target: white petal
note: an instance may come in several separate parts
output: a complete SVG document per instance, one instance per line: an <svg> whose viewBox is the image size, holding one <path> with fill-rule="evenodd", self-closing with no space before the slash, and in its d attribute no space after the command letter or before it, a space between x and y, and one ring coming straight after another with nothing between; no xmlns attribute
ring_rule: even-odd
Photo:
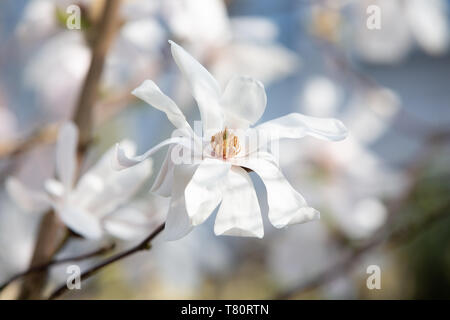
<svg viewBox="0 0 450 320"><path fill-rule="evenodd" d="M164 197L168 197L171 195L173 179L173 172L174 164L171 159L171 155L172 147L169 147L168 151L158 174L151 188L151 192L159 195Z"/></svg>
<svg viewBox="0 0 450 320"><path fill-rule="evenodd" d="M193 136L193 132L185 117L174 101L164 94L152 80L146 80L137 88L133 90L132 94L148 103L157 109L165 113L172 124L177 128L185 132L186 136Z"/></svg>
<svg viewBox="0 0 450 320"><path fill-rule="evenodd" d="M219 100L221 95L221 91L219 85L213 77L203 66L181 47L172 41L168 41L171 45L171 51L175 61L182 73L189 83L190 85L193 96L197 102L203 124L204 133L210 130L220 131L223 126L223 116L219 104Z"/></svg>
<svg viewBox="0 0 450 320"><path fill-rule="evenodd" d="M240 125L235 126L235 118L244 120L247 124L245 128L258 121L264 112L267 103L267 99L264 87L262 83L251 78L250 77L236 76L229 81L222 96L220 103L223 109L225 116L225 125L231 128L239 129Z"/></svg>
<svg viewBox="0 0 450 320"><path fill-rule="evenodd" d="M76 126L72 122L68 122L63 124L59 131L57 144L56 147L56 168L57 174L61 182L63 183L65 190L71 190L73 186L74 181L77 167L77 158L76 156L78 140L78 130Z"/></svg>
<svg viewBox="0 0 450 320"><path fill-rule="evenodd" d="M250 177L246 171L242 167L233 166L228 173L225 189L223 191L223 199L215 221L214 231L216 235L223 235L253 237L262 238L264 234L262 217L256 193Z"/></svg>
<svg viewBox="0 0 450 320"><path fill-rule="evenodd" d="M30 212L36 211L42 212L50 207L50 200L45 193L32 190L29 189L25 186L18 180L10 176L6 181L5 185L7 191L9 195L20 208L25 211Z"/></svg>
<svg viewBox="0 0 450 320"><path fill-rule="evenodd" d="M177 240L188 234L192 229L192 223L186 209L185 190L187 185L190 181L196 170L197 166L193 165L175 165L173 170L174 179L177 183L172 184L172 193L169 210L166 221L165 228L162 235L164 239L169 241L173 240Z"/></svg>
<svg viewBox="0 0 450 320"><path fill-rule="evenodd" d="M77 202L78 205L85 208L89 206L105 189L106 182L111 175L117 172L111 166L111 160L115 154L115 146L104 153L100 159L85 173L81 177L75 189L71 195L72 200ZM121 147L127 154L134 155L136 148L135 143L129 140L124 140L119 143Z"/></svg>
<svg viewBox="0 0 450 320"><path fill-rule="evenodd" d="M423 47L428 53L436 55L445 53L449 44L449 27L446 14L447 5L445 1L437 0L419 1L421 0L410 0L405 9L411 31L414 34L419 45Z"/></svg>
<svg viewBox="0 0 450 320"><path fill-rule="evenodd" d="M291 138L301 138L307 135L324 140L338 141L346 138L348 131L344 124L339 120L332 118L322 118L306 116L298 113L292 113L287 115L264 123L254 128L259 132L257 133L268 136L272 139Z"/></svg>
<svg viewBox="0 0 450 320"><path fill-rule="evenodd" d="M44 187L48 194L55 198L61 198L64 196L65 192L65 191L64 187L62 183L54 179L47 179L44 183Z"/></svg>
<svg viewBox="0 0 450 320"><path fill-rule="evenodd" d="M111 160L112 167L117 170L122 170L134 166L147 159L157 151L163 147L172 144L179 144L191 150L194 146L194 143L192 139L188 138L177 137L173 137L165 140L149 150L143 154L139 156L134 156L127 154L125 150L118 144L116 145L115 150L115 154Z"/></svg>
<svg viewBox="0 0 450 320"><path fill-rule="evenodd" d="M187 211L192 220L193 226L198 225L204 222L221 201L222 197L221 186L224 182L232 164L216 159L206 158L198 167L194 175L185 190L186 204Z"/></svg>
<svg viewBox="0 0 450 320"><path fill-rule="evenodd" d="M56 208L57 213L58 212L59 216L66 226L82 236L88 239L99 239L103 234L99 219L88 212L82 209L75 207L68 207Z"/></svg>
<svg viewBox="0 0 450 320"><path fill-rule="evenodd" d="M109 158L113 150L106 153L95 167L82 176L75 190L71 195L71 201L77 205L84 208L97 217L101 217L113 211L120 205L129 200L139 189L146 180L150 177L152 170L152 163L151 159L145 161L127 170L119 171L113 170L109 165Z"/></svg>
<svg viewBox="0 0 450 320"><path fill-rule="evenodd" d="M168 211L170 200L170 198L162 197L154 194L150 194L144 199L137 200L118 209L118 210L106 217L103 222L103 226L107 233L115 237L125 240L132 240L138 238L144 237L151 233L157 226L163 223Z"/></svg>
<svg viewBox="0 0 450 320"><path fill-rule="evenodd" d="M266 187L269 210L269 219L275 227L280 228L290 224L302 223L314 220L319 219L320 215L318 211L308 206L305 200L290 184L285 178L278 166L274 157L270 154L265 152L261 152L254 156L239 164L254 171L260 176Z"/></svg>

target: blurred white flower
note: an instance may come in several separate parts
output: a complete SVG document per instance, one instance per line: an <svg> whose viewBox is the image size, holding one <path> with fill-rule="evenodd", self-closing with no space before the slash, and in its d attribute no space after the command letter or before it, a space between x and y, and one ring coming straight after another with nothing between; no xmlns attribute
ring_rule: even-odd
<svg viewBox="0 0 450 320"><path fill-rule="evenodd" d="M314 204L321 204L322 208L329 213L328 217L346 234L353 238L364 238L369 236L381 226L385 221L387 210L381 199L395 197L404 189L406 180L404 176L392 168L369 148L370 144L376 141L387 132L400 107L400 101L395 93L387 89L368 90L354 95L350 100L344 111L340 111L341 104L339 97L343 89L330 79L322 76L313 78L306 85L300 101L312 105L303 105L301 110L307 110L314 114L329 117L339 117L344 120L351 133L345 141L337 144L317 143L311 140L305 141L301 149L294 147L294 143L290 142L280 146L281 153L288 155L280 160L286 168L286 173L298 183ZM299 162L303 163L300 171ZM315 197L319 194L320 198Z"/></svg>
<svg viewBox="0 0 450 320"><path fill-rule="evenodd" d="M24 211L43 211L51 207L56 211L59 217L68 227L86 238L97 239L107 234L124 239L132 238L141 236L143 232L149 232L154 224L161 220L160 214L166 212L167 200L154 194L145 203L139 202L128 203L138 190L141 185L151 174L151 160L146 161L126 172L117 172L110 167L110 162L114 149L109 150L90 170L83 174L77 185L73 187L77 170L77 157L78 131L75 125L69 122L63 125L59 133L56 149L56 169L59 180L49 179L45 180L45 192L31 190L13 177L8 178L6 185L9 194ZM125 141L124 146L129 152L133 152L134 146L131 142Z"/></svg>
<svg viewBox="0 0 450 320"><path fill-rule="evenodd" d="M306 84L301 96L301 104L307 113L314 116L323 117L329 116L330 114L334 114L342 97L342 90L332 81L328 78L323 76L313 76Z"/></svg>
<svg viewBox="0 0 450 320"><path fill-rule="evenodd" d="M52 114L58 114L57 118L68 118L72 111L81 88L82 81L88 70L91 54L89 49L85 43L83 36L80 32L63 31L51 38L40 47L26 64L25 69L24 82L25 86L33 91L40 106ZM41 76L45 73L45 77Z"/></svg>
<svg viewBox="0 0 450 320"><path fill-rule="evenodd" d="M231 37L229 22L225 6L222 0L198 0L194 1L184 0L163 0L161 3L161 9L171 30L179 39L183 39L192 42L205 42L209 43L218 41L221 42L227 42Z"/></svg>
<svg viewBox="0 0 450 320"><path fill-rule="evenodd" d="M255 172L261 177L268 191L269 219L275 227L281 228L291 224L305 222L319 218L319 212L308 206L303 197L293 189L280 170L275 156L267 150L267 144L271 141L283 138L301 138L308 135L325 140L337 141L346 138L347 130L340 120L328 118L316 118L293 113L250 128L262 115L266 106L266 96L263 84L248 77L237 76L231 79L223 92L209 72L182 48L170 41L174 60L189 83L200 110L203 128L203 136L199 136L194 132L177 106L170 98L163 94L153 81L147 80L141 86L134 90L133 94L165 113L170 121L178 128L180 134L162 142L139 157L130 157L118 144L116 156L116 166L120 169L135 166L165 145L176 144L185 152L193 152L194 158L190 164L175 163L170 149L152 191L160 191L166 196L171 196L171 203L166 223L165 234L168 239L177 239L188 233L193 226L203 223L221 202L214 229L216 235L250 236L262 238L264 233L262 218L256 193L246 168ZM240 145L250 137L259 138L254 145Z"/></svg>
<svg viewBox="0 0 450 320"><path fill-rule="evenodd" d="M57 24L55 12L55 0L32 0L24 7L23 15L16 27L15 32L19 38L21 40L26 44L29 42L36 43L56 32L57 28Z"/></svg>
<svg viewBox="0 0 450 320"><path fill-rule="evenodd" d="M128 21L123 25L108 54L105 66L105 71L102 77L102 83L112 92L119 90L125 86L129 86L130 82L140 82L143 78L144 74L155 73L164 65L162 47L166 42L167 37L166 31L156 19L152 16L148 16L140 19L133 19ZM132 65L128 61L133 61Z"/></svg>
<svg viewBox="0 0 450 320"><path fill-rule="evenodd" d="M270 19L254 16L229 17L223 0L162 0L161 5L161 12L173 36L183 42L202 61L207 62L210 70L215 74L219 83L225 83L234 73L246 74L259 79L267 84L292 73L300 64L300 59L295 53L276 42L276 38L278 34L278 27Z"/></svg>
<svg viewBox="0 0 450 320"><path fill-rule="evenodd" d="M380 87L382 88L366 90L364 92L355 94L351 99L347 110L344 116L346 122L355 138L363 144L368 144L375 141L388 131L393 124L396 117L401 107L401 102L400 98L396 93L389 89Z"/></svg>
<svg viewBox="0 0 450 320"><path fill-rule="evenodd" d="M410 51L415 43L429 54L434 55L440 55L447 51L449 41L448 24L446 14L446 2L442 0L412 0L404 1L382 0L378 0L373 2L365 1L353 1L354 8L356 15L355 23L357 27L353 28L356 32L354 42L358 53L367 61L377 63L394 63L404 58ZM366 9L369 4L374 4L380 7L381 11L381 30L370 30L365 27L367 16Z"/></svg>

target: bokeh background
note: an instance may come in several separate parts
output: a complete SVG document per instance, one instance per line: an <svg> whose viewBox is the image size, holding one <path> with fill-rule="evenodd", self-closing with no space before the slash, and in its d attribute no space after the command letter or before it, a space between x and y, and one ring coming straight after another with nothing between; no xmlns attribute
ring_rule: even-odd
<svg viewBox="0 0 450 320"><path fill-rule="evenodd" d="M213 232L214 215L183 239L173 242L156 241L152 249L110 266L84 284L83 290L69 292L64 298L115 299L248 298L377 299L450 298L450 60L449 47L450 1L442 0L163 0L141 1L123 0L120 9L120 22L108 51L94 107L95 139L90 157L94 158L121 139L130 138L136 141L141 153L170 135L172 127L163 114L133 97L130 92L145 79L152 79L177 103L191 121L199 118L196 106L170 55L168 39L176 40L206 66L222 85L234 74L245 74L261 80L267 89L268 106L261 122L292 112L342 119L351 132L345 141L333 143L306 138L299 141L282 141L280 148L281 167L287 178L312 206L321 211L321 220L278 230L268 223L265 187L257 176L252 176L262 208L265 227L265 239L216 237ZM29 266L42 215L21 212L10 199L4 188L5 179L13 174L32 187L41 188L44 179L54 175L54 146L51 137L52 128L72 116L91 60L90 35L101 14L103 1L1 0L0 5L0 283ZM74 239L57 256L64 257L79 254L100 245L93 241ZM66 9L72 3L82 8L82 30L69 30L66 26ZM369 30L366 26L368 5L378 5L381 10L381 30ZM369 290L366 284L370 264L381 268L381 290ZM65 265L51 268L48 290L67 280ZM0 299L14 298L19 290L19 280L0 293ZM154 157L154 177L164 157L162 152ZM99 261L100 257L79 263L83 269ZM133 244L118 243L118 251Z"/></svg>

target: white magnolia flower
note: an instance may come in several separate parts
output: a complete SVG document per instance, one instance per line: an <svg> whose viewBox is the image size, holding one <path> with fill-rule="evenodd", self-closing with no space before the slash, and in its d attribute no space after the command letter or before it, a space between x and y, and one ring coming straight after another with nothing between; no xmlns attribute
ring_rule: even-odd
<svg viewBox="0 0 450 320"><path fill-rule="evenodd" d="M266 186L269 208L268 218L275 227L281 228L294 223L302 223L319 218L319 212L308 206L305 200L289 183L284 177L273 154L267 151L267 142L275 139L286 138L300 138L307 135L334 141L343 139L347 134L347 129L339 120L328 118L314 118L295 113L250 128L263 114L266 104L266 96L263 84L248 77L237 76L231 79L223 92L209 72L180 46L170 41L174 60L189 83L194 97L199 107L204 132L201 137L194 132L177 106L170 98L163 94L153 81L147 80L141 86L134 90L133 94L165 113L170 121L176 126L180 134L162 142L139 157L131 157L118 145L115 162L119 169L134 166L144 160L165 145L177 144L170 148L160 173L151 191L171 197L165 232L167 239L177 239L188 233L192 227L200 224L206 220L216 207L221 203L216 219L214 230L217 235L225 235L263 237L263 224L258 200L252 183L246 168L258 173ZM188 164L178 163L174 157L179 152L191 152L194 161ZM243 143L251 136L263 137L269 140L257 140L255 145Z"/></svg>
<svg viewBox="0 0 450 320"><path fill-rule="evenodd" d="M127 206L123 205L134 196L143 182L150 176L152 169L150 160L146 161L126 172L118 172L112 169L110 162L114 149L110 149L92 168L83 175L74 188L74 184L77 168L77 157L76 152L78 140L78 131L75 125L69 122L63 125L59 133L56 149L56 170L59 180L49 179L45 181L45 192L31 190L16 179L11 177L7 181L6 186L10 195L20 207L26 211L43 211L51 207L56 211L59 217L68 227L86 238L95 239L102 237L105 233L123 239L133 238L149 232L157 215L153 216L153 212L165 212L166 199L153 195L145 208L141 202L133 202ZM133 143L126 141L123 144L127 151L132 152L134 148Z"/></svg>

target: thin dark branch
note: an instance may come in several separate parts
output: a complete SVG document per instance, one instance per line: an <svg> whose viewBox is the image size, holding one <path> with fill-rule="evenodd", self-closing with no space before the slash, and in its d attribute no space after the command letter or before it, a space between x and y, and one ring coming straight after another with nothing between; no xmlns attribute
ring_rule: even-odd
<svg viewBox="0 0 450 320"><path fill-rule="evenodd" d="M58 265L70 262L79 261L85 260L93 257L102 255L114 250L115 246L115 242L94 251L77 256L58 259L53 260L49 262L39 265L37 265L21 273L16 274L8 280L2 285L0 287L0 291L1 291L14 281L15 281L23 277L32 273L43 271L52 266Z"/></svg>
<svg viewBox="0 0 450 320"><path fill-rule="evenodd" d="M85 280L92 276L104 268L135 253L145 250L149 250L151 247L151 241L159 234L164 230L165 224L162 224L150 234L150 235L137 245L127 250L110 257L104 261L93 267L83 272L80 277L81 281ZM51 300L56 299L68 290L67 284L63 284L58 288L50 295L48 299Z"/></svg>

